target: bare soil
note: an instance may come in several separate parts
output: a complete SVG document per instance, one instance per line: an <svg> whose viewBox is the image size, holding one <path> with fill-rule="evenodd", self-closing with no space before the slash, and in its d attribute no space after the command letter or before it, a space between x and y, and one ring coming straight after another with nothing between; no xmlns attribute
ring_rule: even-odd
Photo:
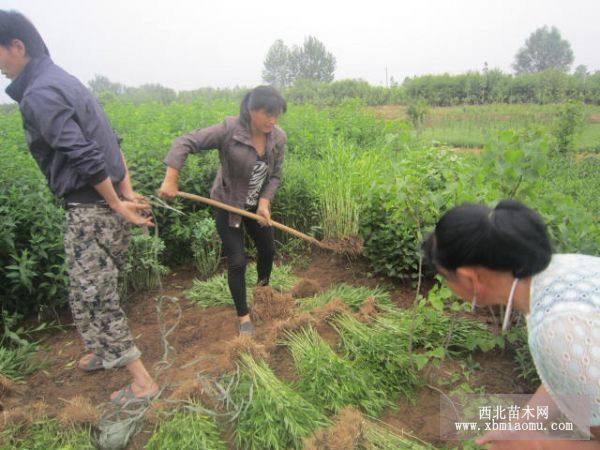
<svg viewBox="0 0 600 450"><path fill-rule="evenodd" d="M183 267L166 278L163 292L143 293L124 305L135 340L143 355L143 360L153 374L164 354L155 300L162 295L177 297L182 311L181 320L168 339L172 349L169 355L170 367L162 371L157 380L164 389L161 399L182 399L199 392L197 372L217 376L231 370L236 354L248 344L239 340L236 314L233 306L202 309L184 298L183 292L193 284L194 272ZM66 331L53 333L46 337L41 357L48 360L48 367L27 378L24 384L16 385L0 379L0 414L39 414L40 404L46 413L60 418L62 423L76 423L92 420L108 399L111 393L130 382L128 373L124 368L87 374L77 369L77 361L85 352L75 328L71 327ZM285 346L278 345L283 329L295 326L288 319L293 315L299 323L312 323L327 342L334 346L338 344L338 334L327 323L328 314L335 314L341 307L334 301L312 315L294 313L292 294L280 295L264 289L261 320L256 323L256 344L252 350L259 357L264 356L280 378L291 381L296 379L292 358ZM365 261L323 252L315 252L307 268L295 271L302 284L294 290L295 296L315 293L342 282L358 286L385 286L391 294L392 301L400 307L411 307L415 297L415 290L384 278L369 275L369 268ZM439 393L431 389L422 389L415 405L400 400L397 410L386 411L382 418L384 422L435 443L439 432ZM511 357L500 353L489 353L474 357L481 367L474 382L476 386L485 385L488 392L523 392L515 379ZM132 449L141 449L155 428L151 419L128 447ZM174 324L177 317L177 307L166 301L163 312L166 328ZM376 310L368 301L362 314L366 321ZM461 367L442 367L450 374ZM224 431L224 437L230 442L230 433Z"/></svg>

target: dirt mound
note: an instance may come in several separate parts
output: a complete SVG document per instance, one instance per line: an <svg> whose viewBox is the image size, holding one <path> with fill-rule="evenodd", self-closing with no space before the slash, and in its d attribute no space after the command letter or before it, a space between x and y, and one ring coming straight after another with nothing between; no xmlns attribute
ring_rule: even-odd
<svg viewBox="0 0 600 450"><path fill-rule="evenodd" d="M381 310L378 307L376 298L370 295L363 303L356 315L357 319L362 322L367 323L371 322L372 318Z"/></svg>
<svg viewBox="0 0 600 450"><path fill-rule="evenodd" d="M7 396L14 392L16 388L16 384L13 381L6 377L0 374L0 399L5 396Z"/></svg>
<svg viewBox="0 0 600 450"><path fill-rule="evenodd" d="M58 413L57 417L59 421L63 426L68 427L76 425L80 425L93 424L98 422L101 416L101 412L97 408L93 406L89 399L79 396L75 396L75 397L67 401L65 407Z"/></svg>
<svg viewBox="0 0 600 450"><path fill-rule="evenodd" d="M345 254L351 256L357 256L363 253L363 242L360 238L353 236L348 237L336 238L332 238L326 239L321 242L319 246L324 249L332 251L339 254Z"/></svg>
<svg viewBox="0 0 600 450"><path fill-rule="evenodd" d="M15 426L28 426L41 419L42 419L48 415L48 405L43 402L36 402L31 404L18 407L3 411L0 417L0 433L7 428Z"/></svg>
<svg viewBox="0 0 600 450"><path fill-rule="evenodd" d="M249 354L257 361L267 359L267 352L264 345L257 342L251 337L244 335L240 335L225 344L225 353L229 362L230 366L235 367L235 365L240 359L241 355L245 354Z"/></svg>
<svg viewBox="0 0 600 450"><path fill-rule="evenodd" d="M269 286L257 286L254 291L251 314L252 319L258 322L276 319L284 319L290 316L295 306L291 295L287 294L281 294L275 291Z"/></svg>
<svg viewBox="0 0 600 450"><path fill-rule="evenodd" d="M364 430L365 421L361 413L352 407L346 407L339 413L334 422L330 427L318 430L312 437L305 442L305 450L349 450L361 448Z"/></svg>
<svg viewBox="0 0 600 450"><path fill-rule="evenodd" d="M324 305L314 308L311 313L316 318L327 322L339 315L351 312L349 308L340 298L334 298Z"/></svg>
<svg viewBox="0 0 600 450"><path fill-rule="evenodd" d="M281 339L285 337L287 333L292 333L298 331L303 328L316 324L317 320L308 312L304 312L299 315L291 318L285 321L280 322L276 325L277 333L277 337Z"/></svg>
<svg viewBox="0 0 600 450"><path fill-rule="evenodd" d="M303 278L294 286L290 292L293 298L305 298L312 297L321 291L319 284L313 280L309 279Z"/></svg>

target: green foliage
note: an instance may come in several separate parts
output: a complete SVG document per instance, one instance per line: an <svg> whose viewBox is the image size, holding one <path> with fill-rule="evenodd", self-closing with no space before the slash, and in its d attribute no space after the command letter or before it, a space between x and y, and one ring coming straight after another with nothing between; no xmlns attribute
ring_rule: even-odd
<svg viewBox="0 0 600 450"><path fill-rule="evenodd" d="M329 422L324 415L288 384L278 379L265 362L257 362L248 355L242 355L242 375L233 395L235 403L239 408L235 430L235 441L238 447L250 450L278 450L303 449L303 439L311 435L316 428L326 426Z"/></svg>
<svg viewBox="0 0 600 450"><path fill-rule="evenodd" d="M374 297L378 305L383 307L392 305L389 294L387 291L380 287L370 288L363 286L352 286L345 283L341 283L336 285L321 293L309 298L299 300L301 310L309 310L323 305L335 298L337 298L350 307L353 311L357 311L363 303L368 297Z"/></svg>
<svg viewBox="0 0 600 450"><path fill-rule="evenodd" d="M163 276L168 273L168 268L161 264L160 259L165 247L163 241L157 236L140 233L135 233L132 238L124 267L122 268L121 275L123 280L122 287L125 291L123 294L145 290L149 290L158 287Z"/></svg>
<svg viewBox="0 0 600 450"><path fill-rule="evenodd" d="M228 306L233 304L227 282L227 273L222 273L204 281L200 280L194 280L192 288L185 293L186 298L198 304L198 306L205 308L217 306ZM274 265L270 280L270 286L274 289L281 292L289 291L293 287L298 279L293 275L291 266L285 265ZM257 280L256 264L248 264L246 272L246 288L250 290L256 286ZM251 295L248 300L251 301Z"/></svg>
<svg viewBox="0 0 600 450"><path fill-rule="evenodd" d="M420 130L424 123L426 117L429 111L429 106L426 101L422 99L418 99L418 100L410 102L408 106L406 111L409 118L412 124L415 129Z"/></svg>
<svg viewBox="0 0 600 450"><path fill-rule="evenodd" d="M364 367L373 374L380 388L392 396L400 394L413 399L415 390L422 382L418 373L430 361L439 361L448 355L455 356L469 354L475 351L488 351L503 344L503 339L492 335L484 324L455 315L466 307L459 301L449 301L453 298L449 288L434 287L428 295L427 299L421 299L412 309L397 309L389 306L386 313L377 315L371 324L365 324L350 316L344 315L334 319L333 325L341 336L341 346L347 357L351 358L359 367ZM448 307L452 314L444 313Z"/></svg>
<svg viewBox="0 0 600 450"><path fill-rule="evenodd" d="M221 250L221 242L216 229L216 225L214 219L205 213L192 222L192 248L195 264L200 277L204 279L214 275L219 265Z"/></svg>
<svg viewBox="0 0 600 450"><path fill-rule="evenodd" d="M422 382L413 366L413 360L408 348L408 342L405 335L401 340L397 336L385 330L381 330L361 322L349 315L343 315L334 319L332 324L341 337L341 348L344 352L344 356L352 360L354 364L372 373L378 382L377 388L383 390L388 398L393 399L400 394L409 399L414 399L415 390L420 386Z"/></svg>
<svg viewBox="0 0 600 450"><path fill-rule="evenodd" d="M524 130L520 131L506 130L498 133L487 142L481 154L482 169L479 173L481 184L486 183L494 188L502 198L514 198L519 194L531 192L537 180L545 175L547 169L549 145L547 138L539 130Z"/></svg>
<svg viewBox="0 0 600 450"><path fill-rule="evenodd" d="M178 449L178 448L194 450L226 450L227 446L221 438L216 424L213 418L198 413L178 412L175 416L160 424L157 431L152 436L145 447L149 450Z"/></svg>
<svg viewBox="0 0 600 450"><path fill-rule="evenodd" d="M314 328L310 327L288 335L285 344L290 348L300 380L297 388L314 404L332 413L337 413L344 407L349 405L356 406L368 415L377 416L385 406L394 406L386 397L386 393L378 389L379 383L374 381L374 376L367 369L337 355L331 348L319 335Z"/></svg>
<svg viewBox="0 0 600 450"><path fill-rule="evenodd" d="M570 101L562 105L557 115L556 122L553 131L553 135L556 141L556 152L566 154L575 150L575 140L576 136L583 128L587 120L586 112L584 105L579 102Z"/></svg>
<svg viewBox="0 0 600 450"><path fill-rule="evenodd" d="M50 419L46 418L38 421L27 427L21 426L9 428L0 433L0 442L5 441L0 448L4 450L93 450L96 448L91 441L89 429L77 429L61 430L58 423L55 419Z"/></svg>
<svg viewBox="0 0 600 450"><path fill-rule="evenodd" d="M44 363L37 358L37 352L39 348L39 344L31 340L30 336L34 333L42 330L46 328L47 324L43 323L34 329L26 329L18 326L18 322L23 318L19 315L9 313L3 310L3 324L4 328L0 334L0 374L12 380L18 381L44 367Z"/></svg>
<svg viewBox="0 0 600 450"><path fill-rule="evenodd" d="M528 345L528 338L527 329L525 324L522 324L511 328L507 337L509 349L512 351L516 365L515 370L519 379L521 379L533 390L537 389L541 382L531 355Z"/></svg>

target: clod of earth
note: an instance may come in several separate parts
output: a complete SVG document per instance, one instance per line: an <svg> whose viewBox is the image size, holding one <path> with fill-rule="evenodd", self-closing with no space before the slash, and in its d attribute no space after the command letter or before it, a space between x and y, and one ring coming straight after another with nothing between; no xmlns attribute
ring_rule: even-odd
<svg viewBox="0 0 600 450"><path fill-rule="evenodd" d="M230 364L233 367L240 362L242 355L249 355L256 361L261 361L266 360L268 355L264 345L258 343L251 337L245 335L241 335L226 343L225 353Z"/></svg>
<svg viewBox="0 0 600 450"><path fill-rule="evenodd" d="M258 286L254 289L251 315L252 319L258 322L271 320L288 318L292 313L294 306L294 302L290 294L281 294L275 291L269 286Z"/></svg>
<svg viewBox="0 0 600 450"><path fill-rule="evenodd" d="M344 314L348 314L351 312L349 308L340 298L334 298L327 303L312 310L312 314L314 317L324 321L329 321L338 316Z"/></svg>
<svg viewBox="0 0 600 450"><path fill-rule="evenodd" d="M362 254L364 245L362 240L360 238L352 236L347 237L339 238L329 238L322 241L318 244L321 248L329 250L339 254L346 254L350 256L357 256Z"/></svg>
<svg viewBox="0 0 600 450"><path fill-rule="evenodd" d="M361 413L352 407L346 407L340 411L335 420L334 424L329 427L317 430L313 436L305 441L305 450L349 450L361 448L365 425L365 421Z"/></svg>
<svg viewBox="0 0 600 450"><path fill-rule="evenodd" d="M290 292L293 298L305 298L312 297L321 291L320 286L314 281L310 279L303 278L294 286Z"/></svg>
<svg viewBox="0 0 600 450"><path fill-rule="evenodd" d="M94 424L98 422L101 416L101 412L97 408L93 406L89 399L82 397L78 395L67 401L65 407L58 413L57 417L62 426L68 427L78 425Z"/></svg>

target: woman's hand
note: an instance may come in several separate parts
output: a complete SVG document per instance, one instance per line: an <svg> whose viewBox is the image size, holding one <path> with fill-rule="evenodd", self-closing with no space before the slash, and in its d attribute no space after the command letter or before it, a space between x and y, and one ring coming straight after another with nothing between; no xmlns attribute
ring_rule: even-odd
<svg viewBox="0 0 600 450"><path fill-rule="evenodd" d="M266 199L262 198L259 201L257 211L255 213L265 219L263 220L265 221L259 222L261 226L271 226L270 201Z"/></svg>
<svg viewBox="0 0 600 450"><path fill-rule="evenodd" d="M178 185L177 181L178 179L179 171L171 167L167 167L165 177L158 191L159 197L166 199L172 199L176 197L178 192Z"/></svg>

